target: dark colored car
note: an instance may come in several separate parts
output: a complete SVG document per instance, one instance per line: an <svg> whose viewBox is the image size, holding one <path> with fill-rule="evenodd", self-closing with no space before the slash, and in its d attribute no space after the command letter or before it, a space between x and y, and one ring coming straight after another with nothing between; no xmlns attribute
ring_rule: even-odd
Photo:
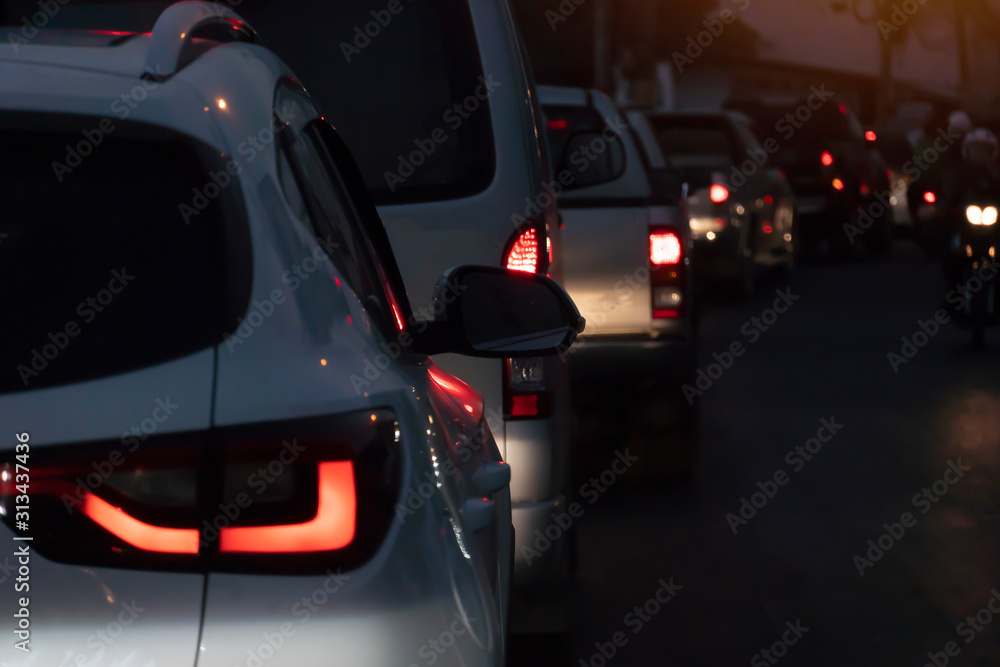
<svg viewBox="0 0 1000 667"><path fill-rule="evenodd" d="M749 296L753 292L757 276L768 269L776 267L791 268L795 258L795 205L793 193L780 170L768 162L768 152L755 136L751 120L738 112L719 112L648 113L648 120L660 150L682 174L688 188L689 222L695 245L698 280L710 286L718 284L729 286L740 296Z"/></svg>
<svg viewBox="0 0 1000 667"><path fill-rule="evenodd" d="M887 254L891 244L893 220L890 183L891 172L875 146L875 133L865 131L855 115L847 105L834 96L827 99L812 97L789 103L730 100L726 108L738 109L754 119L761 132L763 142L773 141L776 150L771 160L787 174L797 199L798 229L803 250L816 254L849 255L862 249L877 255Z"/></svg>

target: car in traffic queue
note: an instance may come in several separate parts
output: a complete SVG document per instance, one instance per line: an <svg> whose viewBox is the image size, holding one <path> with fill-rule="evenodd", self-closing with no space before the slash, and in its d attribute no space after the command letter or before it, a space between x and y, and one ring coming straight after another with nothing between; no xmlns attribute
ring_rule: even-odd
<svg viewBox="0 0 1000 667"><path fill-rule="evenodd" d="M600 464L608 442L635 442L638 460L634 467L636 476L690 480L696 473L700 439L698 403L684 398L681 388L694 376L696 364L696 305L694 301L691 234L681 207L681 184L659 154L645 155L625 114L601 91L540 85L539 93L545 116L553 170L563 189L559 198L564 256L564 285L588 323L586 336L568 355L575 407L584 432L593 419L596 426L612 424L615 433L603 433L579 446L580 454ZM616 415L613 421L601 421L604 413Z"/></svg>
<svg viewBox="0 0 1000 667"><path fill-rule="evenodd" d="M682 173L689 190L687 199L699 281L710 288L720 287L744 299L753 295L760 274L775 268L789 270L794 266L797 249L797 237L794 196L783 172L768 160L770 153L756 138L749 118L737 112L648 112L648 120L659 149Z"/></svg>
<svg viewBox="0 0 1000 667"><path fill-rule="evenodd" d="M449 268L468 263L499 266L561 278L561 249L556 207L542 185L550 180L532 75L505 0L418 0L398 4L375 0L329 3L312 0L227 0L220 7L233 6L254 25L263 42L308 83L308 89L321 114L336 127L353 154L385 226L418 320L431 322L437 315L432 297L438 277ZM513 522L515 527L513 607L517 607L515 632L559 632L568 626L568 590L573 541L561 541L539 557L525 557L535 535L566 509L570 488L570 413L567 369L560 355L490 360L442 353L434 361L484 396L484 411L503 458L512 465ZM170 0L101 0L52 16L49 27L84 27L118 32L147 32ZM351 374L358 395L377 389L383 374L370 360L359 359ZM394 340L384 353L399 357L408 347ZM243 149L254 152L253 139Z"/></svg>
<svg viewBox="0 0 1000 667"><path fill-rule="evenodd" d="M511 573L510 471L488 427L483 396L430 360L445 352L495 359L544 356L570 345L584 323L562 288L545 276L490 266L458 265L442 273L431 304L442 314L430 323L415 317L387 235L348 147L285 64L263 45L252 27L233 11L212 3L184 2L165 8L150 32L41 30L30 44L0 44L0 134L7 149L0 159L0 189L6 203L0 305L16 326L3 332L0 413L6 431L0 489L4 563L30 555L30 609L4 595L0 609L9 619L27 615L20 640L0 646L3 665L144 664L216 666L436 664L500 666L505 663L504 595ZM381 374L378 386L358 395L351 375L361 359L373 362ZM17 278L41 266L47 269L30 282ZM396 343L406 354L386 353Z"/></svg>
<svg viewBox="0 0 1000 667"><path fill-rule="evenodd" d="M815 95L802 99L730 100L725 107L741 111L753 118L758 127L774 131L764 140L775 142L774 162L786 173L797 198L800 245L804 252L815 256L886 255L890 251L894 224L893 205L889 199L893 182L893 173L877 149L875 131L864 129L851 107L836 96L825 92L822 99Z"/></svg>

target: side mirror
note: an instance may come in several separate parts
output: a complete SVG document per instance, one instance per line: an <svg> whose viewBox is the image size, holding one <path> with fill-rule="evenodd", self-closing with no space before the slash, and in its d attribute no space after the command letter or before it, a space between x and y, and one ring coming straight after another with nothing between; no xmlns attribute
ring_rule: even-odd
<svg viewBox="0 0 1000 667"><path fill-rule="evenodd" d="M568 171L573 179L566 189L575 189L603 184L615 180L625 172L625 152L620 138L616 134L615 139L609 141L601 132L591 131L583 131L571 135L566 142L559 171Z"/></svg>
<svg viewBox="0 0 1000 667"><path fill-rule="evenodd" d="M675 172L667 169L658 169L654 170L650 170L648 174L651 190L655 196L675 204L684 196L681 176Z"/></svg>
<svg viewBox="0 0 1000 667"><path fill-rule="evenodd" d="M568 295L556 282L540 274L512 271L496 267L467 265L453 268L440 277L435 289L433 312L440 313L420 337L420 351L430 355L449 352L479 357L524 357L556 354L566 350L584 329L585 321Z"/></svg>

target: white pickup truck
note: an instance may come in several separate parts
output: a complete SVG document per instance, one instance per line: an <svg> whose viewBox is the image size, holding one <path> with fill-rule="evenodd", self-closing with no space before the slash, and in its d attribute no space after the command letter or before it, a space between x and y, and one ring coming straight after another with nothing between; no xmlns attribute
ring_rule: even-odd
<svg viewBox="0 0 1000 667"><path fill-rule="evenodd" d="M538 89L544 112L555 175L562 191L559 202L564 259L564 285L587 322L587 330L568 355L574 405L582 420L580 458L598 456L592 463L599 465L608 457L600 449L607 446L629 446L640 459L633 468L655 477L691 478L696 468L699 438L697 401L685 398L681 388L695 373L696 308L693 300L692 245L680 180L656 147L655 141L643 142L640 136L650 135L643 116L628 117L605 95L597 91L543 86ZM589 422L611 431L588 438Z"/></svg>

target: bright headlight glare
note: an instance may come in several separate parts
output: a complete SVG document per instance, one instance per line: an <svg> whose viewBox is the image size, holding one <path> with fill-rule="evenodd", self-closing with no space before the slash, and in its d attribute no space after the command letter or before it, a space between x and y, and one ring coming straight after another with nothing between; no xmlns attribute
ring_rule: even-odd
<svg viewBox="0 0 1000 667"><path fill-rule="evenodd" d="M982 225L992 225L996 223L998 218L998 211L996 207L992 206L988 206L983 209L982 216Z"/></svg>
<svg viewBox="0 0 1000 667"><path fill-rule="evenodd" d="M974 205L969 205L966 210L966 217L969 222L974 225L980 225L983 221L983 212L981 208Z"/></svg>

